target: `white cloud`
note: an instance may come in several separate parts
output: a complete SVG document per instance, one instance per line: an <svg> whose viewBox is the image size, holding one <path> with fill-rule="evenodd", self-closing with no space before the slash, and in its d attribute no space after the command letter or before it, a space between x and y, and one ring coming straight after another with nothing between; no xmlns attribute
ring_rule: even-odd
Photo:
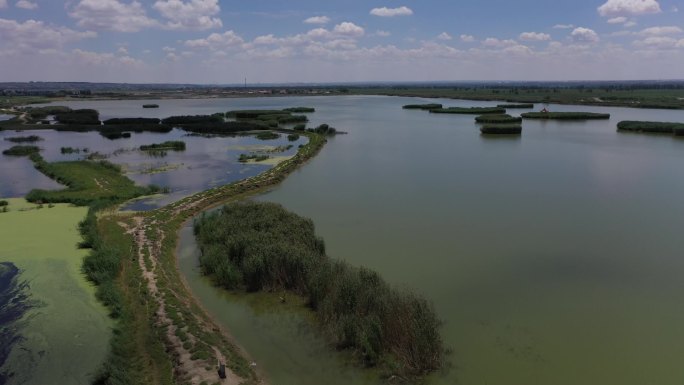
<svg viewBox="0 0 684 385"><path fill-rule="evenodd" d="M79 63L91 66L114 67L139 67L145 64L141 61L128 56L117 56L112 53L100 53L78 49L73 49L72 53L77 59Z"/></svg>
<svg viewBox="0 0 684 385"><path fill-rule="evenodd" d="M657 36L668 35L679 34L684 32L680 27L674 26L659 26L647 28L643 30L638 33L639 35L650 36Z"/></svg>
<svg viewBox="0 0 684 385"><path fill-rule="evenodd" d="M443 32L437 36L437 39L441 40L446 41L452 40L453 38L451 35L446 32Z"/></svg>
<svg viewBox="0 0 684 385"><path fill-rule="evenodd" d="M123 3L117 0L82 0L69 12L69 16L78 20L77 25L83 28L87 28L105 30L111 30L119 32L137 32L142 29L157 26L158 22L148 17L144 8L139 2Z"/></svg>
<svg viewBox="0 0 684 385"><path fill-rule="evenodd" d="M626 22L623 26L626 28L630 28L635 26L638 24L634 21L633 20Z"/></svg>
<svg viewBox="0 0 684 385"><path fill-rule="evenodd" d="M660 13L661 9L658 1L654 0L609 0L605 3L597 8L599 15L606 17L624 15L638 15Z"/></svg>
<svg viewBox="0 0 684 385"><path fill-rule="evenodd" d="M396 8L389 8L385 7L379 8L375 8L370 11L370 14L375 16L384 17L407 16L413 15L413 11L409 8L405 6L403 6Z"/></svg>
<svg viewBox="0 0 684 385"><path fill-rule="evenodd" d="M524 32L519 35L519 39L523 41L546 41L551 40L551 36L550 35L545 33L529 32Z"/></svg>
<svg viewBox="0 0 684 385"><path fill-rule="evenodd" d="M519 44L514 40L502 40L495 38L486 38L481 44L487 47L493 47L498 48L512 46Z"/></svg>
<svg viewBox="0 0 684 385"><path fill-rule="evenodd" d="M461 34L460 36L460 40L467 43L470 43L475 41L475 37L471 35L465 34Z"/></svg>
<svg viewBox="0 0 684 385"><path fill-rule="evenodd" d="M0 46L0 50L7 52L31 52L35 50L47 50L58 49L69 43L75 42L89 38L93 38L98 35L94 32L80 32L64 27L56 27L47 25L41 21L29 20L22 22L18 22L14 20L0 19Z"/></svg>
<svg viewBox="0 0 684 385"><path fill-rule="evenodd" d="M363 28L353 23L349 22L344 22L339 24L334 27L333 32L337 34L342 35L354 37L359 37L363 36L365 32Z"/></svg>
<svg viewBox="0 0 684 385"><path fill-rule="evenodd" d="M244 43L244 39L231 30L223 33L224 34L214 33L203 39L188 40L184 42L184 45L190 48L207 48L213 50L219 50L239 46Z"/></svg>
<svg viewBox="0 0 684 385"><path fill-rule="evenodd" d="M555 29L573 29L575 26L572 24L557 24L552 27Z"/></svg>
<svg viewBox="0 0 684 385"><path fill-rule="evenodd" d="M20 0L14 5L18 8L20 8L28 10L33 10L38 8L38 4L27 0Z"/></svg>
<svg viewBox="0 0 684 385"><path fill-rule="evenodd" d="M129 55L128 49L126 47L122 46L118 48L117 53L118 53L122 55Z"/></svg>
<svg viewBox="0 0 684 385"><path fill-rule="evenodd" d="M623 24L627 22L628 20L626 17L622 16L618 17L615 17L608 20L607 19L607 23L612 24Z"/></svg>
<svg viewBox="0 0 684 385"><path fill-rule="evenodd" d="M2 8L6 8L7 6L7 0L0 0L0 9Z"/></svg>
<svg viewBox="0 0 684 385"><path fill-rule="evenodd" d="M314 16L308 18L304 20L304 23L311 24L326 24L330 22L330 18L326 16Z"/></svg>
<svg viewBox="0 0 684 385"><path fill-rule="evenodd" d="M570 36L573 41L577 42L590 43L594 43L600 41L598 34L594 31L590 29L582 27L578 27L573 30Z"/></svg>
<svg viewBox="0 0 684 385"><path fill-rule="evenodd" d="M171 29L181 29L204 30L215 28L219 28L223 26L222 21L218 18L212 17L220 12L220 7L217 0L191 0L186 2L179 0L157 0L153 6L164 18L169 20L165 27Z"/></svg>
<svg viewBox="0 0 684 385"><path fill-rule="evenodd" d="M638 40L633 42L634 45L641 48L669 49L677 47L684 39L678 41L677 39L671 37L661 36L652 36L654 37L649 37L642 40Z"/></svg>
<svg viewBox="0 0 684 385"><path fill-rule="evenodd" d="M387 37L391 36L391 33L387 31L381 30L377 30L375 33L376 36L383 37Z"/></svg>

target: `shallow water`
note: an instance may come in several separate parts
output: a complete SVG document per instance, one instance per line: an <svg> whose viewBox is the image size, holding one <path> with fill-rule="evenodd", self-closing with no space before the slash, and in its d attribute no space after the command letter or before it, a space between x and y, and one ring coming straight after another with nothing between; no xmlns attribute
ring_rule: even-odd
<svg viewBox="0 0 684 385"><path fill-rule="evenodd" d="M553 384L616 383L628 385L678 384L684 376L680 360L684 355L684 293L682 243L678 229L684 225L684 203L679 198L684 192L684 142L667 135L619 134L614 127L619 120L684 121L684 111L566 106L549 106L552 111L611 112L610 121L568 122L524 121L522 137L490 138L481 136L470 115L432 115L426 112L401 110L403 104L438 101L448 106L489 106L496 103L408 98L352 96L330 97L159 101L160 110L142 110L138 101L79 102L74 108L98 108L105 118L127 116L163 117L168 115L207 113L243 108L278 108L302 105L317 107L310 125L328 123L350 134L332 138L317 157L287 178L282 185L258 199L279 202L299 214L313 219L330 255L378 270L389 282L414 289L433 301L445 324L442 330L446 345L453 350L451 371L431 377L432 384ZM303 323L307 317L297 312L273 310L258 298L229 296L215 289L197 274L190 235L184 234L179 265L200 301L232 332L274 384L320 383L339 378L341 383L369 383L368 374L345 366Z"/></svg>

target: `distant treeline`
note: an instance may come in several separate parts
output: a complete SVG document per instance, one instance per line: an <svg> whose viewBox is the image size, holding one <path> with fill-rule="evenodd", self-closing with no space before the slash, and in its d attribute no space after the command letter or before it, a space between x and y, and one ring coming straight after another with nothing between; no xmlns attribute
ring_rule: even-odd
<svg viewBox="0 0 684 385"><path fill-rule="evenodd" d="M440 323L431 304L421 297L405 290L397 290L385 282L376 272L363 268L358 268L326 256L324 242L315 235L313 222L289 212L277 204L246 202L227 205L217 212L201 216L195 223L194 230L202 252L200 260L203 273L210 276L216 284L229 290L264 291L288 290L306 298L324 332L338 349L350 349L367 366L377 366L405 376L421 376L442 367L444 359L444 350L439 331Z"/></svg>

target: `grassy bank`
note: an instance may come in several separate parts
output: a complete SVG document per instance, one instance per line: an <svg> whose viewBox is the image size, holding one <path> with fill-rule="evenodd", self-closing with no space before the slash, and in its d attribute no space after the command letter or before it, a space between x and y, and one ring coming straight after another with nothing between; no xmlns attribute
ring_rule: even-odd
<svg viewBox="0 0 684 385"><path fill-rule="evenodd" d="M601 113L578 112L530 112L521 114L522 117L526 119L558 120L588 120L609 119L611 114Z"/></svg>
<svg viewBox="0 0 684 385"><path fill-rule="evenodd" d="M288 212L278 205L266 203L241 203L226 206L219 212L203 216L195 222L195 233L202 251L200 261L204 273L212 277L216 284L230 290L265 291L289 290L306 298L310 307L314 310L320 327L338 349L350 349L366 366L383 366L389 373L407 376L420 376L440 368L443 360L443 348L438 329L440 323L430 304L414 294L390 287L377 273L326 257L324 242L315 235L313 223L309 220Z"/></svg>

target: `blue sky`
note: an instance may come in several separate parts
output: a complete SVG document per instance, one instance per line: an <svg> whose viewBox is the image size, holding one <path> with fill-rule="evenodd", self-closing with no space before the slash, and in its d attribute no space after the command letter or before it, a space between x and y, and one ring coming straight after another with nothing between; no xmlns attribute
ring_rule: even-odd
<svg viewBox="0 0 684 385"><path fill-rule="evenodd" d="M71 81L239 83L245 76L252 82L434 81L439 80L529 80L684 79L684 13L684 0L595 0L560 1L518 0L406 1L394 0L376 1L176 0L0 0L0 81Z"/></svg>

